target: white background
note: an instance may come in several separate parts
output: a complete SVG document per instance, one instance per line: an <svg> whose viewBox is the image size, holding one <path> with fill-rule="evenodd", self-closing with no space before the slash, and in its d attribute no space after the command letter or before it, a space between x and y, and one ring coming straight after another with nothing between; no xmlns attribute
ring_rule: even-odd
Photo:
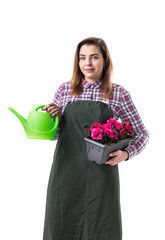
<svg viewBox="0 0 165 240"><path fill-rule="evenodd" d="M42 240L45 209L46 191L56 141L32 140L27 139L22 126L17 118L8 110L9 106L13 107L26 118L30 110L37 105L46 104L52 101L54 94L60 84L71 79L73 58L77 44L84 38L93 36L103 38L107 44L110 51L114 66L113 82L120 84L129 91L143 121L150 134L150 143L143 152L129 161L120 163L121 199L123 226L123 240L165 239L164 224L165 209L164 176L165 159L164 154L164 85L165 75L164 71L165 45L164 24L165 20L163 0L149 0L102 1L90 0L76 1L14 0L2 0L0 6L0 69L0 105L1 111L0 124L1 128L0 175L0 239L7 240L13 239L22 240Z"/></svg>

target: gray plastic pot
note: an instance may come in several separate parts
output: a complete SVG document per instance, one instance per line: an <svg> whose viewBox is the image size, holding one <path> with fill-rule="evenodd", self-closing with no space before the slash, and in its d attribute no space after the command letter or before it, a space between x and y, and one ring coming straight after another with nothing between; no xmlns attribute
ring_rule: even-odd
<svg viewBox="0 0 165 240"><path fill-rule="evenodd" d="M128 138L120 141L121 142L115 143L114 143L111 145L104 145L95 141L90 139L91 138L85 137L84 139L86 142L87 152L88 158L90 161L94 161L99 164L103 164L104 163L108 160L110 159L109 153L119 150L123 150L127 147L129 143L132 138Z"/></svg>

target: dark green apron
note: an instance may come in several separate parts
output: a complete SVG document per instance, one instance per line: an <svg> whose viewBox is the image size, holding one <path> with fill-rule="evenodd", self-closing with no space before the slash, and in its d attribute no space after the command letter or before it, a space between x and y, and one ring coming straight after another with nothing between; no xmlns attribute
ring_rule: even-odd
<svg viewBox="0 0 165 240"><path fill-rule="evenodd" d="M95 122L106 122L107 119L113 117L113 113L110 107L105 103L98 101L86 101L84 100L68 103L64 111L63 118L63 123L61 127L61 133L55 150L54 159L51 170L47 193L47 199L43 240L121 240L122 232L121 221L118 165L112 166L104 164L100 165L94 162L88 160L87 155L86 144L83 137L89 136L89 127Z"/></svg>

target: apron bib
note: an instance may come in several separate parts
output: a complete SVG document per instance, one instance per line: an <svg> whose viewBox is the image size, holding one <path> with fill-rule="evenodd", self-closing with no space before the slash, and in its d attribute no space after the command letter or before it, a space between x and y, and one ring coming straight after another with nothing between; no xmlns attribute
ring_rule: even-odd
<svg viewBox="0 0 165 240"><path fill-rule="evenodd" d="M86 144L83 138L89 136L89 127L95 122L99 122L104 123L108 119L113 117L113 113L110 107L105 103L98 101L86 101L85 100L68 103L64 111L60 136L57 143L54 155L54 160L52 166L48 185L47 194L44 234L43 240L121 240L122 230L121 223L119 182L118 165L112 166L104 164L100 165L94 162L89 161L87 155Z"/></svg>

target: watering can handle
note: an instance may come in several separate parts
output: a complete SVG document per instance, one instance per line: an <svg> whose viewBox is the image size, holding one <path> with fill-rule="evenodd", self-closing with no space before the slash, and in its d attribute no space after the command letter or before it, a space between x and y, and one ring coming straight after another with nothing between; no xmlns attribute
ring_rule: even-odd
<svg viewBox="0 0 165 240"><path fill-rule="evenodd" d="M54 125L58 125L59 123L59 118L57 114L53 119L53 122L57 124ZM36 112L37 110L46 106L48 105L40 105L36 107L35 108Z"/></svg>
<svg viewBox="0 0 165 240"><path fill-rule="evenodd" d="M36 112L37 110L46 106L48 105L40 105L36 107L35 108Z"/></svg>

